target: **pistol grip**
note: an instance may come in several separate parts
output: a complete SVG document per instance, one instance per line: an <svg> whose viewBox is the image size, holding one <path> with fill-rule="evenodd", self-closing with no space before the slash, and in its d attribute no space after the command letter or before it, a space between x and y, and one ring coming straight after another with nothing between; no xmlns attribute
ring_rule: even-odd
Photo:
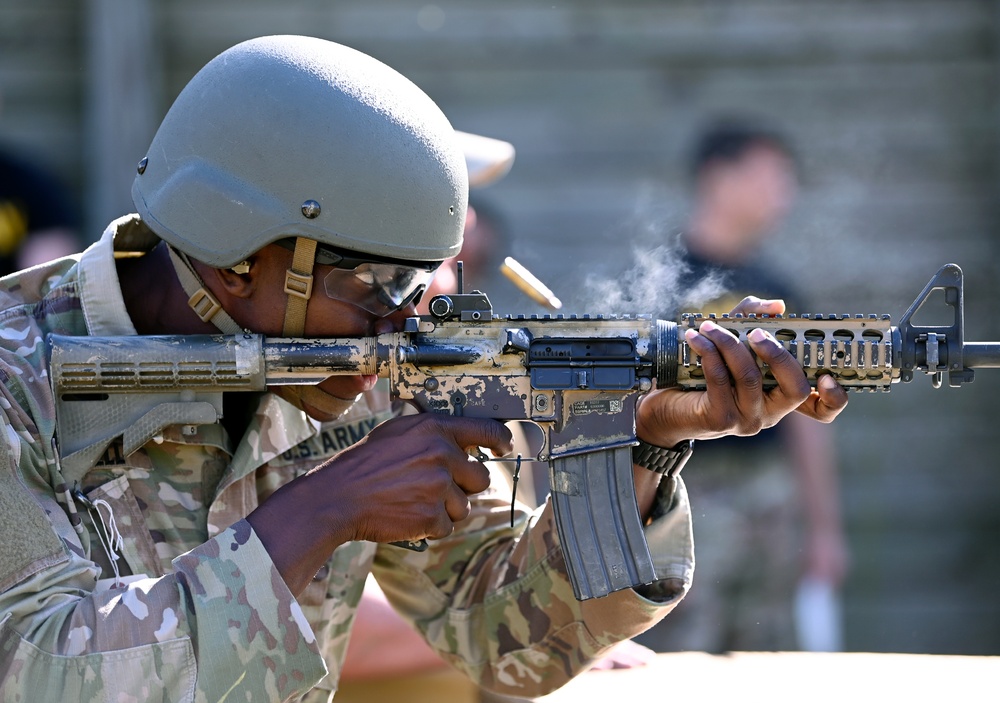
<svg viewBox="0 0 1000 703"><path fill-rule="evenodd" d="M637 506L632 472L633 468L631 446L557 458L550 462L551 494L558 533L575 596L579 600L605 596L614 591L650 583L655 580L655 573Z"/></svg>

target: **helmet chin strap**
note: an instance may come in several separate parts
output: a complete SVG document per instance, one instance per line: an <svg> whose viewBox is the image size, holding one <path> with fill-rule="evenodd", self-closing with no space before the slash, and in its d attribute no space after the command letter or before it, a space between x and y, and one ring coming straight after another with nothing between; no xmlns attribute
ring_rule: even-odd
<svg viewBox="0 0 1000 703"><path fill-rule="evenodd" d="M292 266L286 272L284 289L287 296L287 300L283 326L283 337L301 337L304 333L307 305L313 289L313 271L317 245L316 241L301 237L296 237Z"/></svg>
<svg viewBox="0 0 1000 703"><path fill-rule="evenodd" d="M313 288L313 271L317 245L317 241L297 236L293 256L292 266L286 271L285 288L287 300L283 326L283 336L291 338L303 336L308 302ZM306 405L326 415L325 420L332 420L342 415L356 402L357 398L346 400L335 397L315 386L290 385L273 388L275 393L300 409L305 410Z"/></svg>
<svg viewBox="0 0 1000 703"><path fill-rule="evenodd" d="M198 317L204 322L209 322L214 325L225 334L240 334L245 332L222 307L219 302L204 283L194 268L186 254L167 244L167 250L179 281L185 293L189 295L188 304Z"/></svg>
<svg viewBox="0 0 1000 703"><path fill-rule="evenodd" d="M297 236L292 265L286 272L284 292L287 296L287 300L282 333L284 337L302 337L304 332L307 304L312 292L313 282L313 269L317 242ZM185 292L189 295L188 304L199 318L214 325L225 334L238 334L245 331L222 307L220 303L204 283L186 254L168 245L167 249L178 279Z"/></svg>

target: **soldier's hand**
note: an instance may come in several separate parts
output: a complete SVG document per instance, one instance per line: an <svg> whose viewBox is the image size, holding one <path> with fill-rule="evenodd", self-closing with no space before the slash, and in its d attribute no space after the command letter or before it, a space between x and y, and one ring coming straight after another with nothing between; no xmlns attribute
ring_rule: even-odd
<svg viewBox="0 0 1000 703"><path fill-rule="evenodd" d="M454 523L465 519L471 511L469 496L485 490L490 482L488 469L469 455L469 451L481 447L491 450L497 457L512 451L511 432L499 421L423 413L390 420L375 428L365 439L339 455L329 466L338 490L354 508L348 515L357 528L350 538L381 542L445 537L453 531ZM318 467L316 473L327 471L327 467Z"/></svg>
<svg viewBox="0 0 1000 703"><path fill-rule="evenodd" d="M711 321L704 321L698 331L690 329L685 332L685 340L701 357L706 383L705 391L657 390L642 399L637 416L637 434L643 440L662 446L669 446L683 439L709 439L727 435L748 436L774 425L789 413L796 410L823 422L831 422L847 405L847 394L832 377L824 376L816 390L811 389L799 363L769 333L759 328L747 335L751 348L770 368L777 383L776 387L765 390L760 370L748 348L731 333ZM779 314L784 312L784 302L750 297L743 300L732 312L745 314Z"/></svg>
<svg viewBox="0 0 1000 703"><path fill-rule="evenodd" d="M404 541L446 537L454 530L454 524L468 517L471 507L468 497L489 487L489 469L469 456L469 449L483 447L499 457L512 451L511 432L501 423L493 420L422 414L392 419L375 428L364 440L278 490L248 518L292 592L304 587L337 546L352 539L379 542Z"/></svg>

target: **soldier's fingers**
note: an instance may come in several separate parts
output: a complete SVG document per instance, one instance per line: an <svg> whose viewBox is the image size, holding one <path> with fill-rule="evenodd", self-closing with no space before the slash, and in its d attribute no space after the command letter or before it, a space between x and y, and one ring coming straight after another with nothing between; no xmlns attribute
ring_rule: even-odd
<svg viewBox="0 0 1000 703"><path fill-rule="evenodd" d="M756 432L759 427L754 427L764 408L764 399L762 393L762 379L759 367L747 347L741 343L734 335L710 321L701 324L701 330L710 337L718 350L732 379L732 388L740 416L749 422L750 426L741 429L742 432Z"/></svg>
<svg viewBox="0 0 1000 703"><path fill-rule="evenodd" d="M768 365L778 385L768 393L767 397L771 415L766 422L773 423L802 404L810 394L811 389L801 366L798 362L771 334L760 328L756 328L748 334L748 340L756 354Z"/></svg>
<svg viewBox="0 0 1000 703"><path fill-rule="evenodd" d="M471 513L471 502L465 492L458 485L453 485L453 489L447 492L444 503L445 510L450 521L454 523L467 519Z"/></svg>
<svg viewBox="0 0 1000 703"><path fill-rule="evenodd" d="M481 461L471 459L456 467L452 473L454 483L466 494L472 495L486 490L490 484L490 471Z"/></svg>
<svg viewBox="0 0 1000 703"><path fill-rule="evenodd" d="M473 448L482 447L488 449L496 456L505 456L513 450L513 437L511 431L502 423L492 419L439 416L443 422L444 428L443 432L454 439L455 443L462 448Z"/></svg>
<svg viewBox="0 0 1000 703"><path fill-rule="evenodd" d="M779 299L764 299L754 296L748 296L741 301L733 309L730 314L739 314L748 315L752 314L761 315L776 315L785 313L785 304L783 300Z"/></svg>
<svg viewBox="0 0 1000 703"><path fill-rule="evenodd" d="M817 379L817 389L799 406L798 411L803 414L825 423L831 422L847 406L848 398L846 390L837 383L833 376L826 374Z"/></svg>
<svg viewBox="0 0 1000 703"><path fill-rule="evenodd" d="M689 329L685 331L685 340L700 357L700 364L706 380L706 393L711 404L716 405L724 403L732 404L731 377L725 362L716 344L715 339L725 342L725 336L732 337L728 332L720 329L708 320L701 324L699 330Z"/></svg>

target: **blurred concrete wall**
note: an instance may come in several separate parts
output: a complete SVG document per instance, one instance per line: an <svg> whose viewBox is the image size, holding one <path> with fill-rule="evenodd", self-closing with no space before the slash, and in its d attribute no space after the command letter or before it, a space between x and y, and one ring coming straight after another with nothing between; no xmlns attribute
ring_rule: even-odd
<svg viewBox="0 0 1000 703"><path fill-rule="evenodd" d="M140 43L125 37L115 47L124 58L147 50L152 98L118 90L121 110L142 115L141 99L151 99L160 115L193 72L218 52L243 38L270 33L309 33L347 43L380 58L413 79L443 106L456 127L510 140L519 151L511 176L481 195L506 216L510 251L551 286L573 312L589 312L588 276L616 277L633 264L630 242L651 243L683 224L686 196L682 157L703 118L735 110L773 119L784 127L801 152L806 180L794 217L764 252L821 306L811 312L901 314L940 265L953 260L965 269L968 339L1000 340L998 165L998 7L993 0L742 0L508 2L370 0L352 4L297 0L146 0L153 29ZM854 570L845 595L847 648L854 650L1000 655L1000 609L994 596L1000 584L1000 465L992 435L1000 409L1000 373L982 372L970 388L932 390L924 379L886 394L857 396L839 423L845 510L854 553ZM93 13L114 14L116 0L0 0L0 140L25 144L85 193L95 193L89 147L97 137L87 120L97 90L85 70L97 42L115 41L93 29ZM130 207L126 185L118 201L88 202L93 239L108 218ZM501 280L488 290L499 312L537 311ZM119 157L117 177L127 184L142 150ZM111 72L98 80L124 81Z"/></svg>

